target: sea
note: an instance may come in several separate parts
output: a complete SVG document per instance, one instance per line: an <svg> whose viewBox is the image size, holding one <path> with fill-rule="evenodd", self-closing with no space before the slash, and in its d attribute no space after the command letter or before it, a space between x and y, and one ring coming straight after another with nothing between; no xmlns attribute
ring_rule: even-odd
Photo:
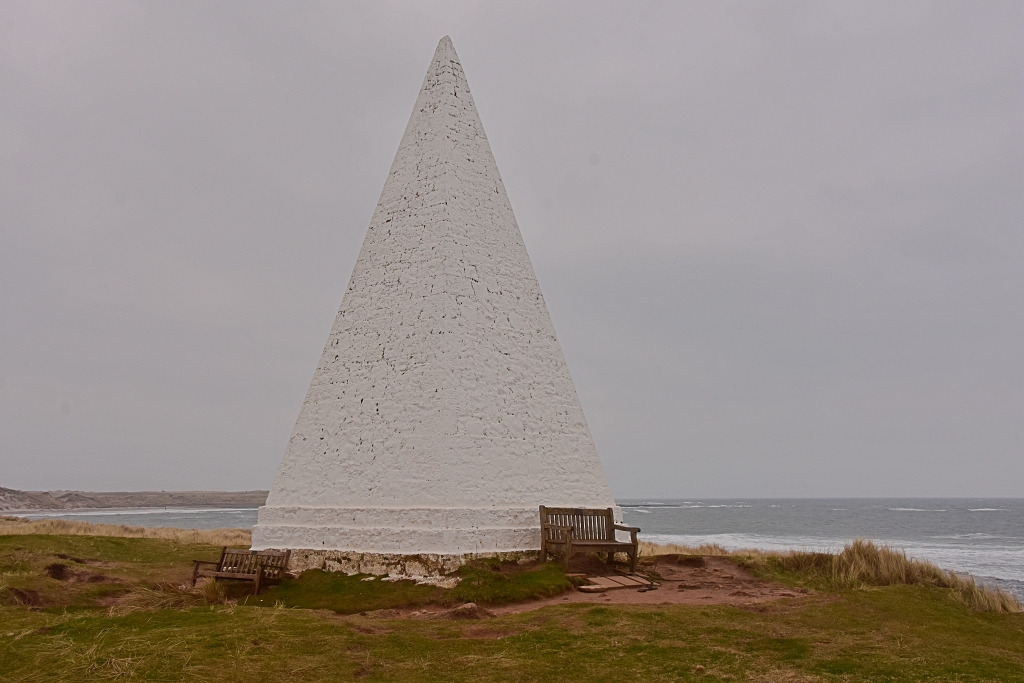
<svg viewBox="0 0 1024 683"><path fill-rule="evenodd" d="M973 576L983 583L998 586L1024 599L1024 499L923 498L895 499L641 499L619 500L625 523L642 528L640 538L654 542L686 545L717 544L727 549L741 549L834 551L858 537L902 549L910 556L931 561L944 568ZM209 529L214 528L251 528L256 522L256 508L153 508L22 513L29 518L59 518L90 522L143 526Z"/></svg>

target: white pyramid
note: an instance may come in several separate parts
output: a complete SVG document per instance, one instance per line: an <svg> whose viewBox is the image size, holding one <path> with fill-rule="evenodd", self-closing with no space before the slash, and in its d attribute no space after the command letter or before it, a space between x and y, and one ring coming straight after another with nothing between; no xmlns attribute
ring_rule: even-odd
<svg viewBox="0 0 1024 683"><path fill-rule="evenodd" d="M615 505L527 252L454 47L447 36L438 45L365 238L348 287L271 490L253 531L253 547L398 555L431 554L455 556L539 549L538 505L606 508Z"/></svg>

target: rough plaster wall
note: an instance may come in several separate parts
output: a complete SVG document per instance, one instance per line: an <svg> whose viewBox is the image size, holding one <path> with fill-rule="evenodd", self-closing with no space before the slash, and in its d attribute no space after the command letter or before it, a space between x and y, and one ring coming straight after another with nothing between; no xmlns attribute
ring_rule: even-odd
<svg viewBox="0 0 1024 683"><path fill-rule="evenodd" d="M402 547L407 552L446 552L533 547L537 505L614 506L614 502L502 182L454 48L447 36L439 44L373 217L339 311L254 536L254 547L331 547L396 553L404 533L375 549L374 533L382 536L400 529L434 530L430 548ZM476 529L463 543L451 531ZM478 537L487 528L495 530L490 541Z"/></svg>

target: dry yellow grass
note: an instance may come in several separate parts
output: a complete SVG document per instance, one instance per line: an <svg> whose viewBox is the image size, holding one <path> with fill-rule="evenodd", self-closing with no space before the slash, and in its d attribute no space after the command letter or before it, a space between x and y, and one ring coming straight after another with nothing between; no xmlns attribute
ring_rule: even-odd
<svg viewBox="0 0 1024 683"><path fill-rule="evenodd" d="M210 530L180 529L165 527L139 527L123 525L96 524L58 519L30 520L18 517L0 516L0 535L27 535L31 534L54 535L73 535L163 539L188 544L203 544L242 547L249 547L251 543L251 531L244 529L214 529Z"/></svg>
<svg viewBox="0 0 1024 683"><path fill-rule="evenodd" d="M972 609L988 612L1023 612L1024 607L1016 597L1000 589L977 584L973 577L961 575L942 569L931 562L907 557L904 551L857 538L838 553L816 553L796 551L774 552L749 549L730 551L713 544L694 547L640 542L640 556L648 556L666 554L711 555L737 557L752 566L766 566L773 563L786 570L815 578L837 588L858 588L866 586L923 585L950 589L953 598Z"/></svg>
<svg viewBox="0 0 1024 683"><path fill-rule="evenodd" d="M640 540L638 549L640 557L647 557L657 555L675 554L709 556L728 556L736 554L747 554L759 551L742 551L730 552L716 544L705 544L698 546L686 546L674 544L657 544Z"/></svg>

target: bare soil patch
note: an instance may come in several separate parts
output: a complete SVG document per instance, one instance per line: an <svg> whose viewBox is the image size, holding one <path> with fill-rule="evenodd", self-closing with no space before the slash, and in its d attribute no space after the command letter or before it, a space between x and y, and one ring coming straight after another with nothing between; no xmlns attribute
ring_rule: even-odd
<svg viewBox="0 0 1024 683"><path fill-rule="evenodd" d="M724 557L664 555L655 557L653 563L641 568L640 573L650 575L659 585L656 590L641 591L628 588L615 589L602 593L587 593L576 591L560 596L491 608L496 615L512 614L535 610L549 605L570 603L660 605L675 604L706 605L710 604L745 605L761 604L785 598L799 598L811 593L805 589L794 589L775 582L761 580ZM575 572L583 569L590 575L607 575L615 572L596 558L585 558L587 562L573 563L571 570Z"/></svg>

